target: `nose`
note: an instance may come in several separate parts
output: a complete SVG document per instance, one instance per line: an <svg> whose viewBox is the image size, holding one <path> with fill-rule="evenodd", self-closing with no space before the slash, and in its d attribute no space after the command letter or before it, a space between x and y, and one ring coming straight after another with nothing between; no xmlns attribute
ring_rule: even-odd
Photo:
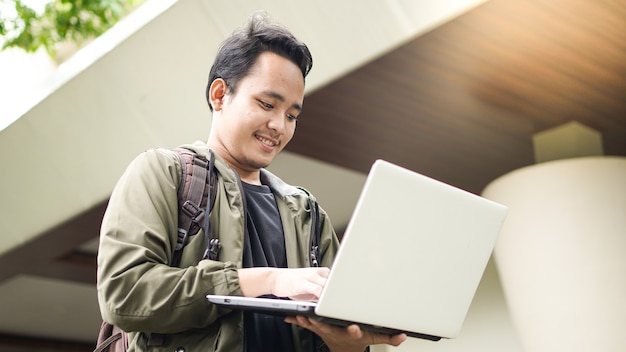
<svg viewBox="0 0 626 352"><path fill-rule="evenodd" d="M287 118L284 114L278 113L274 113L268 122L268 128L276 132L281 135L285 133L286 129L286 122Z"/></svg>

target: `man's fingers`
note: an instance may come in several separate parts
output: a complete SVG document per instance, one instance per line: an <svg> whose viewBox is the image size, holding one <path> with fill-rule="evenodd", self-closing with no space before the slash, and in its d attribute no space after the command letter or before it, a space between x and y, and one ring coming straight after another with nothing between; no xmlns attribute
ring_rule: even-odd
<svg viewBox="0 0 626 352"><path fill-rule="evenodd" d="M288 297L299 300L316 300L321 293L322 289L326 283L329 270L329 268L320 268L278 269L275 273L275 278L272 285L271 293L279 297Z"/></svg>
<svg viewBox="0 0 626 352"><path fill-rule="evenodd" d="M352 324L347 327L347 331L350 337L357 339L359 339L363 337L363 333L359 326L355 324Z"/></svg>
<svg viewBox="0 0 626 352"><path fill-rule="evenodd" d="M393 335L374 333L370 333L370 337L372 342L370 344L374 345L375 344L388 344L394 346L398 346L407 339L407 335L403 333L401 334Z"/></svg>
<svg viewBox="0 0 626 352"><path fill-rule="evenodd" d="M315 268L315 270L311 272L311 274L308 279L313 283L319 286L319 287L323 287L326 284L327 278L329 274L329 268L321 267L323 268Z"/></svg>
<svg viewBox="0 0 626 352"><path fill-rule="evenodd" d="M370 332L371 331L364 331L356 324L352 324L344 328L327 324L304 316L297 316L295 317L286 317L285 322L297 325L310 330L321 336L342 336L343 334L342 340L350 340L359 344L367 345L386 344L394 346L398 346L407 339L407 335L405 334L390 335Z"/></svg>
<svg viewBox="0 0 626 352"><path fill-rule="evenodd" d="M390 345L394 346L398 346L407 339L407 335L403 333L401 334L391 336L391 338L389 342Z"/></svg>

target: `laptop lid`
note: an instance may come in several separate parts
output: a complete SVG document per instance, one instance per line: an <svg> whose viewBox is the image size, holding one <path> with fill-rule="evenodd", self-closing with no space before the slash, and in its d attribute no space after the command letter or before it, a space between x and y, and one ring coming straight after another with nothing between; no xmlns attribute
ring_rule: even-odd
<svg viewBox="0 0 626 352"><path fill-rule="evenodd" d="M317 304L316 313L323 316L446 338L455 338L459 332L498 237L507 209L502 205L385 161L377 160L372 167L345 233L327 282Z"/></svg>
<svg viewBox="0 0 626 352"><path fill-rule="evenodd" d="M251 309L273 314L299 314L313 316L341 325L351 322L357 323L370 330L385 332L406 332L409 336L432 339L457 337L494 246L506 213L504 206L382 160L377 160L371 168L336 257L327 282L317 303L224 296L207 296L210 302L236 309Z"/></svg>

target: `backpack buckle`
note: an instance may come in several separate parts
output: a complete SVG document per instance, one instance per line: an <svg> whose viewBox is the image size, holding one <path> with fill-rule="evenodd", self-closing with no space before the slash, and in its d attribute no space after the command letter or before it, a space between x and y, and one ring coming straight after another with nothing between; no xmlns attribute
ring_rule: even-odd
<svg viewBox="0 0 626 352"><path fill-rule="evenodd" d="M182 205L182 207L181 208L183 212L191 218L193 222L197 223L195 224L200 224L202 219L203 219L204 214L204 210L199 207L199 206L188 200Z"/></svg>

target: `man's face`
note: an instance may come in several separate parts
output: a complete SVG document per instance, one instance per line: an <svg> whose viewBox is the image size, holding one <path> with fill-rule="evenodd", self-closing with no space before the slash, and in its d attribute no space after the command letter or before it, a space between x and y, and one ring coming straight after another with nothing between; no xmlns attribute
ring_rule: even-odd
<svg viewBox="0 0 626 352"><path fill-rule="evenodd" d="M267 167L278 153L284 148L294 135L297 117L300 113L304 96L304 80L298 66L285 58L270 52L266 52L261 54L247 76L240 80L235 94L225 88L221 99L217 99L220 95L219 91L211 96L216 100L214 104L214 120L212 134L215 138L210 139L210 146L234 168L238 171L244 180L247 173L258 173L258 169Z"/></svg>

